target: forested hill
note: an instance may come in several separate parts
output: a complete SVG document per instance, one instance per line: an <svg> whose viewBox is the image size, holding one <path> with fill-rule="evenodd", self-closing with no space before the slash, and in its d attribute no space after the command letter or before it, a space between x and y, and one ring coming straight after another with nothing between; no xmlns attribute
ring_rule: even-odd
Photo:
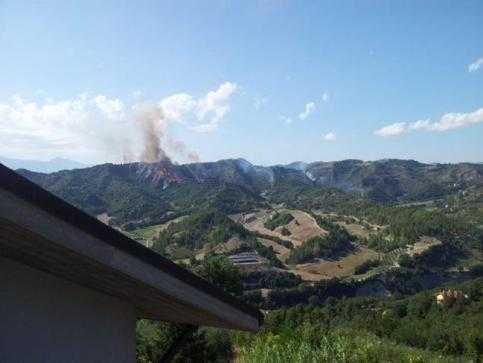
<svg viewBox="0 0 483 363"><path fill-rule="evenodd" d="M426 164L415 161L390 159L367 162L359 160L346 160L335 162L296 163L266 167L254 165L242 159L232 159L215 162L178 165L166 162L148 164L136 163L119 165L105 164L83 169L69 170L48 174L37 173L20 169L20 173L63 198L94 215L105 213L113 218L113 223L161 219L170 214L186 213L198 208L215 207L229 213L241 211L261 205L268 200L275 202L296 202L306 194L310 200L324 198L323 194L330 190L334 193L340 193L337 198L363 198L370 201L388 203L394 202L426 200L477 187L483 186L483 164L460 163L456 164ZM335 197L331 194L331 203Z"/></svg>
<svg viewBox="0 0 483 363"><path fill-rule="evenodd" d="M267 311L264 328L256 335L236 334L204 328L192 335L176 361L211 361L278 362L334 361L357 362L482 362L483 350L481 327L483 316L482 280L483 272L483 164L425 164L414 161L395 160L300 163L263 167L238 159L207 163L176 165L168 162L115 165L107 164L81 169L44 174L20 170L23 175L70 202L114 226L138 241L232 293L246 302ZM137 327L137 353L139 362L157 362L172 339L179 336L178 326L142 320Z"/></svg>

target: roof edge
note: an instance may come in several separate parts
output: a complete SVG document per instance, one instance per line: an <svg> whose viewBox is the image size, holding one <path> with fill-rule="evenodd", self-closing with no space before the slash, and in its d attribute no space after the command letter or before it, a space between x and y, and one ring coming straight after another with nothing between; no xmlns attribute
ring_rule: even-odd
<svg viewBox="0 0 483 363"><path fill-rule="evenodd" d="M135 241L83 211L65 201L0 163L0 187L9 192L54 216L124 252L129 254L158 269L214 297L257 319L261 326L263 322L263 314L257 309L242 302L219 288L150 249Z"/></svg>

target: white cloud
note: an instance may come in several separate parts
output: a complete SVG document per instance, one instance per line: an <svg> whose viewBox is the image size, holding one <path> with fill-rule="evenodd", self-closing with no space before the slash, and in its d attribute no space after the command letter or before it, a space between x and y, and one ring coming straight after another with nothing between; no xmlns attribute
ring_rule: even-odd
<svg viewBox="0 0 483 363"><path fill-rule="evenodd" d="M336 139L336 134L334 132L330 132L328 133L324 135L323 134L323 139L327 141L335 141Z"/></svg>
<svg viewBox="0 0 483 363"><path fill-rule="evenodd" d="M98 108L109 118L115 118L120 117L124 109L124 104L121 100L117 99L110 99L103 95L97 95L93 100Z"/></svg>
<svg viewBox="0 0 483 363"><path fill-rule="evenodd" d="M330 97L328 92L324 92L322 95L322 97L321 97L323 102L328 102Z"/></svg>
<svg viewBox="0 0 483 363"><path fill-rule="evenodd" d="M8 103L0 103L0 153L5 154L38 156L39 158L57 155L77 158L78 153L90 157L93 153L102 154L108 151L109 141L127 131L125 122L124 105L117 99L111 99L102 95L91 97L84 93L72 99L64 100L55 102L50 100L40 103L27 101L19 96L14 96Z"/></svg>
<svg viewBox="0 0 483 363"><path fill-rule="evenodd" d="M198 124L191 127L191 129L201 132L207 132L216 130L219 124L230 109L228 102L230 98L235 92L237 89L237 84L229 82L222 83L217 90L208 92L205 96L201 98L196 102L195 111Z"/></svg>
<svg viewBox="0 0 483 363"><path fill-rule="evenodd" d="M215 131L230 109L229 101L231 97L237 89L236 83L226 82L219 86L217 90L208 92L206 95L198 99L186 93L181 93L172 95L163 99L158 103L166 118L170 121L175 121L183 124L193 131L202 132L210 132Z"/></svg>
<svg viewBox="0 0 483 363"><path fill-rule="evenodd" d="M304 120L315 110L315 106L316 107L314 102L308 102L305 106L305 108L303 112L299 114L299 119Z"/></svg>
<svg viewBox="0 0 483 363"><path fill-rule="evenodd" d="M376 135L385 137L390 136L397 136L412 131L418 131L420 130L436 132L442 132L467 126L473 124L483 122L483 107L472 112L466 113L450 113L444 114L437 122L432 122L428 119L424 120L419 120L412 122L401 122L388 125L381 128L375 131Z"/></svg>
<svg viewBox="0 0 483 363"><path fill-rule="evenodd" d="M165 116L170 120L179 121L190 112L192 112L196 107L197 103L191 95L184 93L179 93L167 97L163 99L159 102L159 105L163 111Z"/></svg>
<svg viewBox="0 0 483 363"><path fill-rule="evenodd" d="M231 98L237 88L236 84L226 81L216 89L198 98L186 93L175 94L164 98L155 103L146 103L135 100L125 103L121 99L100 95L81 94L73 98L60 100L31 101L16 95L5 101L0 101L0 155L16 157L34 157L40 159L60 156L88 162L107 161L119 162L127 144L131 147L130 154L138 155L142 146L142 130L138 117L148 107L154 108L160 114L160 137L170 137L165 133L173 122L191 130L199 132L207 132L216 130L229 112ZM174 145L175 140L164 140Z"/></svg>
<svg viewBox="0 0 483 363"><path fill-rule="evenodd" d="M472 63L468 65L468 72L470 72L470 73L478 71L483 65L483 56Z"/></svg>
<svg viewBox="0 0 483 363"><path fill-rule="evenodd" d="M406 123L404 122L399 122L401 123L396 123L385 126L380 129L376 130L375 133L376 135L385 137L392 136L396 136L401 134L405 132L406 130Z"/></svg>

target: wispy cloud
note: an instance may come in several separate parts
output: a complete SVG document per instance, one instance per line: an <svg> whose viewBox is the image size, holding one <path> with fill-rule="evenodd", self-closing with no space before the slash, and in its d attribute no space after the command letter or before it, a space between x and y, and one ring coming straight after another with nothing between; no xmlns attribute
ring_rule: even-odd
<svg viewBox="0 0 483 363"><path fill-rule="evenodd" d="M306 103L304 111L299 114L299 119L304 120L312 114L316 107L315 103L313 102L310 102Z"/></svg>
<svg viewBox="0 0 483 363"><path fill-rule="evenodd" d="M311 114L313 114L317 107L317 104L329 102L330 96L328 92L323 92L319 102L315 103L317 102L311 101L306 103L304 107L304 110L298 114L298 118L298 119L303 120L307 119ZM280 116L280 119L286 123L289 124L293 122L293 118L285 116ZM294 117L296 120L297 116Z"/></svg>
<svg viewBox="0 0 483 363"><path fill-rule="evenodd" d="M256 110L258 110L268 103L268 98L266 97L262 97L256 96L253 101L253 105Z"/></svg>
<svg viewBox="0 0 483 363"><path fill-rule="evenodd" d="M323 139L326 141L335 141L336 139L336 134L333 132L329 132L324 135L323 134Z"/></svg>
<svg viewBox="0 0 483 363"><path fill-rule="evenodd" d="M291 124L293 122L292 118L282 115L278 118L280 118L280 120L287 124Z"/></svg>
<svg viewBox="0 0 483 363"><path fill-rule="evenodd" d="M376 135L384 137L397 136L413 131L422 131L420 130L435 132L442 132L467 126L478 123L483 122L483 107L472 112L466 113L448 113L443 115L438 121L434 122L428 119L411 122L400 122L387 125L379 129L374 132Z"/></svg>
<svg viewBox="0 0 483 363"><path fill-rule="evenodd" d="M135 99L140 99L143 95L143 94L141 90L136 90L132 92L132 97Z"/></svg>
<svg viewBox="0 0 483 363"><path fill-rule="evenodd" d="M472 63L468 65L468 72L472 73L478 71L483 65L483 57L480 58L476 60Z"/></svg>

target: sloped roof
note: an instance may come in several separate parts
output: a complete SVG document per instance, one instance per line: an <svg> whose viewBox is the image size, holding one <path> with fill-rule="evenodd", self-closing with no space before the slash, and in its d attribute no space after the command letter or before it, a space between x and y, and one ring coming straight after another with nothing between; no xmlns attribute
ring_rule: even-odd
<svg viewBox="0 0 483 363"><path fill-rule="evenodd" d="M263 319L261 312L245 304L204 280L153 251L69 204L6 167L0 164L0 254L46 272L130 302L136 307L140 318L149 318L175 322L254 331L258 329Z"/></svg>

